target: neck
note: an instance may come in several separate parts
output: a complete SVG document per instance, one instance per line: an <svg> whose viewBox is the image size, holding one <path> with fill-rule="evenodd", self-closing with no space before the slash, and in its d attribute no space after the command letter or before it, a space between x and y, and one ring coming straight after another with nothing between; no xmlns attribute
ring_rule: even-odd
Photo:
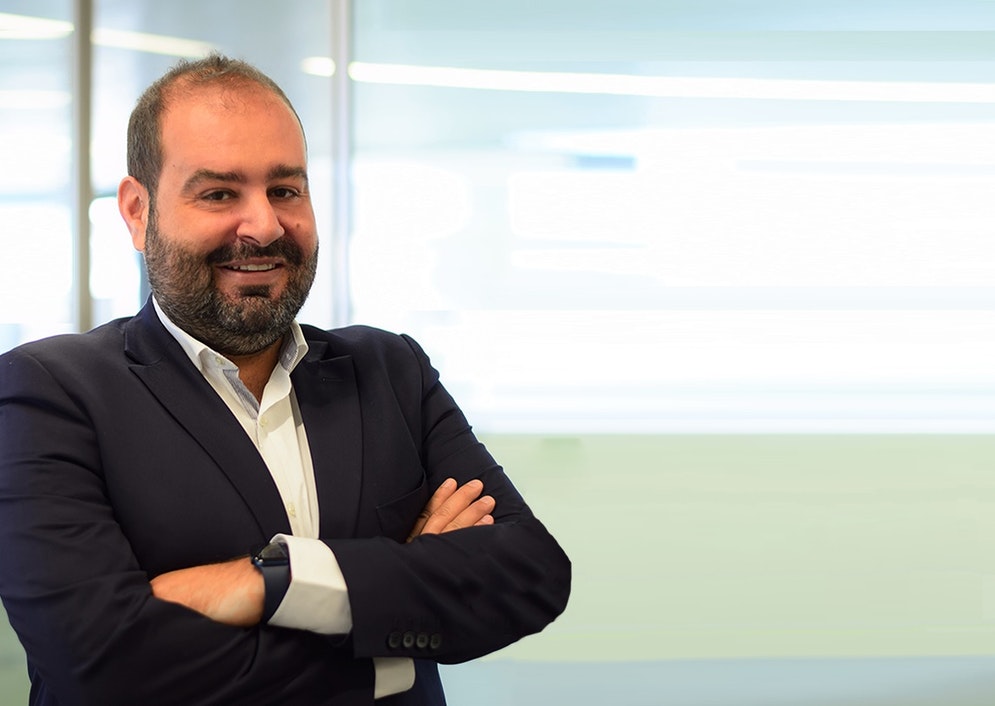
<svg viewBox="0 0 995 706"><path fill-rule="evenodd" d="M283 342L282 337L266 348L256 353L244 355L230 355L226 356L239 368L239 377L248 390L261 402L264 389L279 359L279 355Z"/></svg>

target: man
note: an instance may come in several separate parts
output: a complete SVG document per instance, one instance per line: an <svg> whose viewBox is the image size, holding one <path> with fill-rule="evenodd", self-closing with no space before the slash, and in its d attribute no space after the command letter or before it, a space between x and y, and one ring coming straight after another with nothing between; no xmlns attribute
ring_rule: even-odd
<svg viewBox="0 0 995 706"><path fill-rule="evenodd" d="M114 321L86 334L57 337L18 348L0 358L0 595L27 654L32 704L376 704L443 704L436 663L473 659L541 629L565 608L570 582L570 563L472 432L418 345L411 339L360 326L325 332L294 322L314 278L318 242L307 182L305 139L298 118L282 90L249 65L216 55L174 69L144 93L129 123L129 174L119 187L119 207L136 248L145 255L153 296L136 318Z"/></svg>

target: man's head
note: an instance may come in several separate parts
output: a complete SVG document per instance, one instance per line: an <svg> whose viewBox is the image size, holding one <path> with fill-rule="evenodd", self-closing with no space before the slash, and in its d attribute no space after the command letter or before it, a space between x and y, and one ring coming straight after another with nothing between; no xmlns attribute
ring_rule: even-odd
<svg viewBox="0 0 995 706"><path fill-rule="evenodd" d="M247 64L214 55L203 60L179 65L150 87L140 100L129 125L129 173L118 189L119 206L136 248L144 253L153 294L168 316L181 328L218 351L233 356L255 354L281 339L302 305L313 281L317 262L317 238L307 181L305 140L299 119L285 95L272 81Z"/></svg>

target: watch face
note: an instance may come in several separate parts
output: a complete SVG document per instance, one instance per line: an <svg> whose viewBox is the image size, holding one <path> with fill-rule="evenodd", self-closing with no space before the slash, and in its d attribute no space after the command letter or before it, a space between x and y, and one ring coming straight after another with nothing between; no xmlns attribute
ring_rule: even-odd
<svg viewBox="0 0 995 706"><path fill-rule="evenodd" d="M270 565L279 565L289 563L289 556L285 545L277 543L269 543L258 551L252 559L257 564L262 563Z"/></svg>

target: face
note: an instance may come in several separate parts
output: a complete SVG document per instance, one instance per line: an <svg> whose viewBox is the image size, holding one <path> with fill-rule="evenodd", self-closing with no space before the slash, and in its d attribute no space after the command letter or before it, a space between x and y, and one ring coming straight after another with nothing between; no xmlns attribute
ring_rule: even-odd
<svg viewBox="0 0 995 706"><path fill-rule="evenodd" d="M151 287L161 307L177 325L222 354L237 356L261 352L282 338L308 295L317 266L317 237L306 172L306 151L302 130L290 109L277 97L258 87L235 89L204 88L175 100L162 118L163 168L153 203L148 208L143 238L136 238L136 246L144 251Z"/></svg>

